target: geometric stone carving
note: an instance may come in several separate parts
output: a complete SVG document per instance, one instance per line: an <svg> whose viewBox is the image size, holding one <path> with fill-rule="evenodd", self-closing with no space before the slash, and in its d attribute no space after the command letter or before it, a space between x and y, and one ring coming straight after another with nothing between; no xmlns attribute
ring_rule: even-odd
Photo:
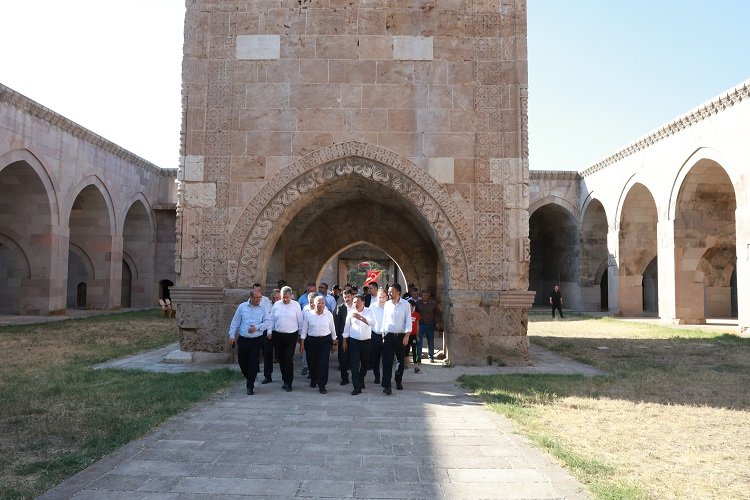
<svg viewBox="0 0 750 500"><path fill-rule="evenodd" d="M275 224L289 207L302 200L307 194L324 184L342 176L355 175L386 185L392 190L407 198L430 224L448 264L449 271L448 282L452 288L465 289L468 285L468 274L466 268L466 258L463 245L440 203L435 200L432 192L425 189L425 185L429 176L420 168L422 181L412 179L388 165L360 157L347 157L315 167L289 182L262 206L252 202L247 207L262 207L257 217L250 217L243 215L242 219L255 221L250 227L243 229L246 238L240 252L236 286L248 286L261 278L259 266L261 253L268 245L268 238Z"/></svg>

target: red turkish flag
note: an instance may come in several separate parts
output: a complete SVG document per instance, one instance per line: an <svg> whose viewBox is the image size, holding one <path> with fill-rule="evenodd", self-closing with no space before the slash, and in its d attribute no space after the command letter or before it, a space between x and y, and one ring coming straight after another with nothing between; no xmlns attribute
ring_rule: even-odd
<svg viewBox="0 0 750 500"><path fill-rule="evenodd" d="M368 270L366 278L364 282L365 287L366 286L370 284L369 283L378 281L382 271L378 270Z"/></svg>

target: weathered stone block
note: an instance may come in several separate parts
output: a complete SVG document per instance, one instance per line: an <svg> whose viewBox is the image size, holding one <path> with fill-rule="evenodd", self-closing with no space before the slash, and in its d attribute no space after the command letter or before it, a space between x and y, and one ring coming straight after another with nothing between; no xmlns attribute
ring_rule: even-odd
<svg viewBox="0 0 750 500"><path fill-rule="evenodd" d="M393 60L410 60L414 61L421 60L426 60L428 61L433 59L433 37L409 36L393 36Z"/></svg>
<svg viewBox="0 0 750 500"><path fill-rule="evenodd" d="M236 58L239 60L257 60L280 59L280 35L238 35L236 41Z"/></svg>

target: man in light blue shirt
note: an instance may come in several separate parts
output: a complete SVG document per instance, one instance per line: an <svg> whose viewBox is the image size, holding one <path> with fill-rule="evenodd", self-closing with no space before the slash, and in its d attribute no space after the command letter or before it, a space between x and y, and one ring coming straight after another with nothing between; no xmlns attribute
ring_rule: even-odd
<svg viewBox="0 0 750 500"><path fill-rule="evenodd" d="M238 351L238 363L246 380L247 395L254 394L254 383L259 370L259 354L263 344L265 333L271 326L269 315L265 307L260 305L262 294L254 290L249 301L241 303L238 307L232 319L228 332L230 345L234 347L236 342Z"/></svg>
<svg viewBox="0 0 750 500"><path fill-rule="evenodd" d="M328 293L328 288L329 288L327 283L322 283L319 287L319 292L325 299L325 305L328 310L333 314L335 314L337 303L336 298L332 295Z"/></svg>
<svg viewBox="0 0 750 500"><path fill-rule="evenodd" d="M301 310L305 311L305 308L309 306L309 301L308 297L309 293L316 293L316 284L313 282L308 282L306 286L306 291L299 296L298 303L300 304Z"/></svg>

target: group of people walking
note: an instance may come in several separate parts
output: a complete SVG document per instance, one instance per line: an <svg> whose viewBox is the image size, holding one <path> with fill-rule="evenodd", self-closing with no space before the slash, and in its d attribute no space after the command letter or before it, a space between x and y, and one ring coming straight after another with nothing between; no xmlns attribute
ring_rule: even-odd
<svg viewBox="0 0 750 500"><path fill-rule="evenodd" d="M421 292L421 297L415 298L417 291L411 291L403 296L401 286L396 283L385 289L372 282L361 296L350 284L342 291L337 284L329 294L328 285L323 283L316 289L316 283L309 283L306 292L295 302L291 287L285 286L273 292L272 299L263 296L261 284L254 284L250 299L237 307L229 328L229 342L232 347L237 346L238 363L246 381L247 395L253 395L255 380L260 370L259 359L262 351L264 362L264 384L272 382L274 353L280 368L284 390L291 393L294 379L294 355L298 344L306 362L310 388L317 388L322 395L327 393L330 353L337 352L342 385L353 384L352 396L360 394L365 387L365 375L371 370L374 376L373 382L381 385L383 394L392 395L392 381L398 390L402 390L406 354L412 344L415 372L419 372L423 339L427 339L429 359L434 361L434 330L439 326L440 310L427 289Z"/></svg>

